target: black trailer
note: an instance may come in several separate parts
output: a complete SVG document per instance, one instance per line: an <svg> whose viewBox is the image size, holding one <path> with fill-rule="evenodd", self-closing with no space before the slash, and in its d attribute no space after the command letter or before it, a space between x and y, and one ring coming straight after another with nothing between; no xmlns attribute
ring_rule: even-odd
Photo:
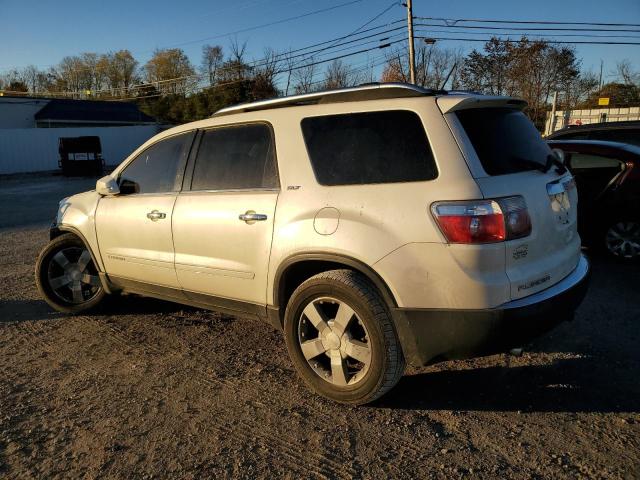
<svg viewBox="0 0 640 480"><path fill-rule="evenodd" d="M103 171L104 165L100 140L99 136L83 136L79 137L63 137L59 138L59 159L58 164L64 176L101 175Z"/></svg>

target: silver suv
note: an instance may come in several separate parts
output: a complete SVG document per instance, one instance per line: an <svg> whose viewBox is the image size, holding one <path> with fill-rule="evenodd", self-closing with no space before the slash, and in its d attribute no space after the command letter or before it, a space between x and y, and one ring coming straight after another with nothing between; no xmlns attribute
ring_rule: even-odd
<svg viewBox="0 0 640 480"><path fill-rule="evenodd" d="M36 276L39 291L54 309L74 314L92 308L113 292L128 292L265 320L282 329L293 364L306 383L317 392L336 401L357 404L373 401L392 388L402 376L406 361L416 365L499 352L520 345L572 316L585 294L589 270L576 229L577 194L573 178L521 111L525 104L517 99L428 90L405 84L379 84L245 104L221 110L208 119L170 129L145 142L110 175L98 181L95 190L61 200L50 243L38 258Z"/></svg>

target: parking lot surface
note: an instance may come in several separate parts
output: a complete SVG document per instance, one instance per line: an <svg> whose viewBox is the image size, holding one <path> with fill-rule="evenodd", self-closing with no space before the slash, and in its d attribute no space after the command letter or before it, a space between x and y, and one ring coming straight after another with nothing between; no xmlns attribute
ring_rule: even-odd
<svg viewBox="0 0 640 480"><path fill-rule="evenodd" d="M595 257L591 288L575 319L529 346L522 357L499 355L468 361L451 361L420 369L410 369L393 391L374 405L354 408L335 404L310 393L294 373L282 337L270 325L134 296L116 297L97 313L72 317L54 313L38 296L33 280L34 259L48 240L47 225L55 214L59 198L92 186L96 180L27 175L0 179L0 201L4 214L0 220L0 478L200 478L204 477L287 478L640 478L640 269Z"/></svg>

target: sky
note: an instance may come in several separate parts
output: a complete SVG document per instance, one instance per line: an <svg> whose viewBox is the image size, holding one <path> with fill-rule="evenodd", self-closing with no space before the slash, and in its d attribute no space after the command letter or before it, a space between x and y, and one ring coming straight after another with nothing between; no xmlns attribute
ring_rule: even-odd
<svg viewBox="0 0 640 480"><path fill-rule="evenodd" d="M248 59L261 59L265 46L281 51L303 47L351 33L387 9L385 13L364 28L369 28L406 18L406 11L399 1L379 0L334 0L322 1L300 0L238 0L225 2L217 0L184 0L180 2L161 0L114 0L106 1L84 0L30 1L0 0L0 73L32 64L44 69L56 64L65 56L88 52L105 52L128 48L143 65L157 48L181 47L195 65L200 63L202 44L220 44L228 53L230 41L247 42ZM557 21L640 24L640 0L539 0L533 1L511 0L414 0L414 15L460 19L552 20ZM583 69L599 73L601 59L604 63L605 81L619 60L628 59L640 71L640 45L575 45ZM448 48L480 49L483 43L440 41L437 46ZM344 59L362 65L369 59L380 58L384 52L377 50L371 53ZM324 12L251 30L246 29L333 7L338 7ZM640 27L625 27L638 31L624 34L635 38L623 40L640 42ZM419 35L459 37L455 34L423 33ZM489 37L483 33L468 38ZM397 39L404 38L399 31Z"/></svg>

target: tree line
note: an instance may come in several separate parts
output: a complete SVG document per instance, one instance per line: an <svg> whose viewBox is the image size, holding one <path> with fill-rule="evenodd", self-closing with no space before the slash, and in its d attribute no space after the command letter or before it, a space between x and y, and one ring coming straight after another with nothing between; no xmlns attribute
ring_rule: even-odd
<svg viewBox="0 0 640 480"><path fill-rule="evenodd" d="M329 62L303 55L265 49L260 60L248 61L246 44L232 42L227 52L219 45L204 45L199 65L194 65L184 51L177 48L156 50L148 61L142 65L128 49L101 54L91 52L65 57L55 66L42 70L34 66L12 70L0 76L0 89L13 94L22 93L34 95L113 100L120 99L135 101L147 113L165 122L179 123L207 117L215 110L231 104L297 93L352 86L377 80L373 60L359 67L340 58ZM493 95L506 95L524 98L528 103L527 112L537 126L542 126L554 92L558 95L558 108L592 108L600 96L611 97L611 106L628 106L640 103L640 74L629 61L621 61L613 74L617 80L603 85L597 74L583 71L575 49L540 40L530 40L524 37L517 42L492 38L479 50L474 49L466 55L460 50L442 48L432 42L418 44L416 50L416 84L427 88L438 89L444 88L470 90ZM403 50L392 50L383 57L380 82L409 82L408 56Z"/></svg>

